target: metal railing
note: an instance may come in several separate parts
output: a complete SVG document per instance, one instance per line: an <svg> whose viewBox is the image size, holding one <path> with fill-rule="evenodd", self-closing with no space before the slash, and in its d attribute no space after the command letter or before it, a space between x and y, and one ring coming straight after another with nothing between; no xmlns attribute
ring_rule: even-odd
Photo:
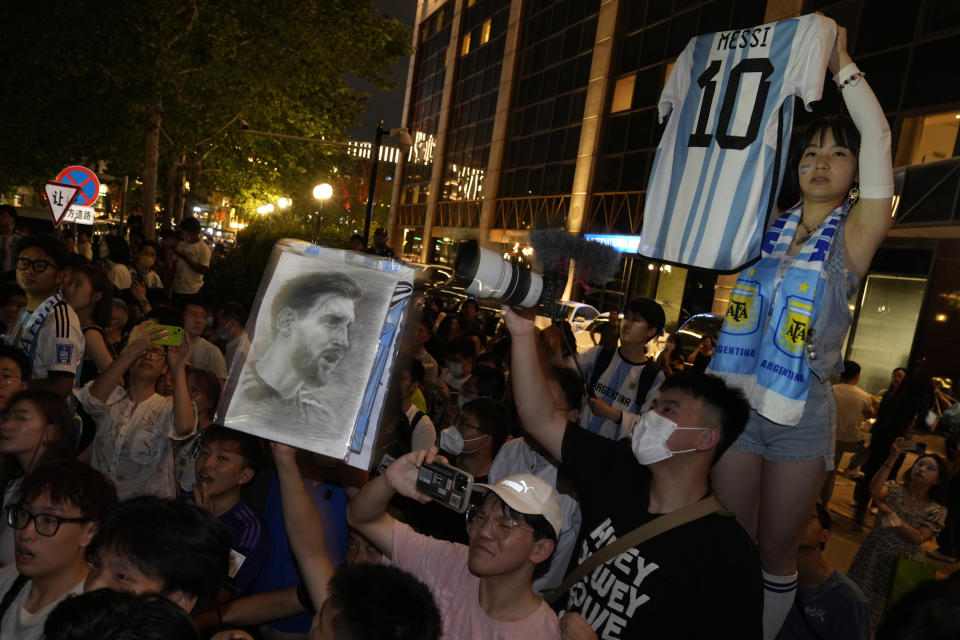
<svg viewBox="0 0 960 640"><path fill-rule="evenodd" d="M421 227L425 225L426 217L426 203L413 203L411 204L402 204L398 205L397 210L396 224L410 227L417 226Z"/></svg>
<svg viewBox="0 0 960 640"><path fill-rule="evenodd" d="M456 200L454 201L439 201L437 206L435 226L446 227L454 227L475 228L479 226L480 209L482 204L482 200Z"/></svg>
<svg viewBox="0 0 960 640"><path fill-rule="evenodd" d="M640 234L646 191L643 191L633 191L598 193L590 196L586 216L583 222L583 230L602 233L609 232L615 232L627 234Z"/></svg>
<svg viewBox="0 0 960 640"><path fill-rule="evenodd" d="M503 198L497 200L493 227L520 231L533 229L552 228L565 228L571 198L570 194L550 196L530 196Z"/></svg>

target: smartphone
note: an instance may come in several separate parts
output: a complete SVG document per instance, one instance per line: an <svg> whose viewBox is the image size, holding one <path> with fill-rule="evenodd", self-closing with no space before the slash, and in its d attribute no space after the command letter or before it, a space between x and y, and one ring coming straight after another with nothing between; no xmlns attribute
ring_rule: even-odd
<svg viewBox="0 0 960 640"><path fill-rule="evenodd" d="M446 507L459 513L465 512L469 504L473 485L473 477L468 473L449 465L438 462L423 464L419 471L416 483L416 490Z"/></svg>
<svg viewBox="0 0 960 640"><path fill-rule="evenodd" d="M385 453L381 459L376 469L373 474L373 476L378 476L383 474L386 470L395 460L395 458L389 454Z"/></svg>
<svg viewBox="0 0 960 640"><path fill-rule="evenodd" d="M148 328L161 327L167 331L167 337L156 339L152 341L153 344L169 346L182 346L182 326L164 325L151 324Z"/></svg>
<svg viewBox="0 0 960 640"><path fill-rule="evenodd" d="M925 453L926 448L926 444L921 441L908 441L903 443L903 450L908 452L912 452L921 455Z"/></svg>

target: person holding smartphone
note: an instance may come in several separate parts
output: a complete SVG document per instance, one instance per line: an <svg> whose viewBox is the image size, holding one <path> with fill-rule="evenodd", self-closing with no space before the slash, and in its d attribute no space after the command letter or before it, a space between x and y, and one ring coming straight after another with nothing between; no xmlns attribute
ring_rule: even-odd
<svg viewBox="0 0 960 640"><path fill-rule="evenodd" d="M946 462L937 454L920 452L920 456L904 475L902 484L888 478L893 466L901 454L917 451L916 442L900 437L893 442L887 459L870 481L870 493L880 510L873 528L862 544L849 569L848 576L861 587L871 607L871 618L875 630L886 609L891 577L898 558L923 559L923 542L930 539L942 529L946 516L946 510L942 503L947 474Z"/></svg>

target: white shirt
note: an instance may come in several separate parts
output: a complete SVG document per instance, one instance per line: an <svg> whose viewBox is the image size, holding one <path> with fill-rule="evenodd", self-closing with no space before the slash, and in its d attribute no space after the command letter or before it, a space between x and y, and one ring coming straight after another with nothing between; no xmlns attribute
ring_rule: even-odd
<svg viewBox="0 0 960 640"><path fill-rule="evenodd" d="M201 289L204 279L203 275L193 270L180 256L176 256L173 292L180 294L195 294ZM181 250L195 262L203 266L210 266L211 250L202 239L195 243L182 242L177 246Z"/></svg>
<svg viewBox="0 0 960 640"><path fill-rule="evenodd" d="M51 372L65 373L72 375L79 379L78 370L83 361L85 342L79 320L74 310L63 301L50 309L39 330L34 347L24 342L21 338L27 338L37 310L29 311L25 306L21 311L12 329L8 332L7 344L23 348L32 359L32 378L37 379L49 378ZM50 298L38 305L38 309L45 307Z"/></svg>
<svg viewBox="0 0 960 640"><path fill-rule="evenodd" d="M172 440L183 440L191 437L196 431L196 415L194 407L194 425L190 434L178 435L174 428L174 415L173 398L154 394L139 404L133 402L122 387L118 386L104 404L90 393L91 382L74 392L77 399L96 422L97 430L93 445L91 466L109 476L115 483L120 500L145 494L168 498L176 497Z"/></svg>
<svg viewBox="0 0 960 640"><path fill-rule="evenodd" d="M520 473L530 473L544 480L556 489L558 469L543 456L535 451L521 438L516 438L505 443L497 454L488 473L488 484L495 484L505 477ZM575 547L581 523L581 511L579 503L567 494L558 493L563 515L563 522L548 572L534 581L533 586L539 593L559 587L565 575Z"/></svg>
<svg viewBox="0 0 960 640"><path fill-rule="evenodd" d="M64 599L69 595L80 595L83 591L84 580L81 581L55 601L31 614L24 609L27 598L31 592L32 584L28 581L21 589L7 610L0 625L0 640L40 640L43 636L43 628L46 620L51 611ZM0 597L5 594L15 580L18 574L15 564L0 569Z"/></svg>
<svg viewBox="0 0 960 640"><path fill-rule="evenodd" d="M203 338L199 338L191 344L190 364L197 368L212 371L220 381L227 379L227 364L224 356L216 346Z"/></svg>
<svg viewBox="0 0 960 640"><path fill-rule="evenodd" d="M118 263L112 265L109 274L109 279L116 289L121 290L125 290L130 288L132 283L132 278L130 268L125 265Z"/></svg>

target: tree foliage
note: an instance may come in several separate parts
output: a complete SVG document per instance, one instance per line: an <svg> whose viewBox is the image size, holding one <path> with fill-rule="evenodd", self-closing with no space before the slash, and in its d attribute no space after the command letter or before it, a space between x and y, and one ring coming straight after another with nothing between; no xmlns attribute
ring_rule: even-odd
<svg viewBox="0 0 960 640"><path fill-rule="evenodd" d="M409 30L405 25L376 11L369 0L275 0L267 4L250 0L158 0L108 3L79 0L69 3L13 3L5 9L5 36L0 45L4 90L0 100L0 190L18 184L40 184L68 163L108 160L110 175L140 177L144 163L143 150L148 118L156 105L161 109L160 163L161 189L178 189L185 177L199 196L218 194L241 200L263 193L300 191L339 158L323 147L242 134L239 124L244 119L252 128L333 141L344 140L362 108L365 96L348 87L343 79L349 72L385 88L384 72L409 49Z"/></svg>

